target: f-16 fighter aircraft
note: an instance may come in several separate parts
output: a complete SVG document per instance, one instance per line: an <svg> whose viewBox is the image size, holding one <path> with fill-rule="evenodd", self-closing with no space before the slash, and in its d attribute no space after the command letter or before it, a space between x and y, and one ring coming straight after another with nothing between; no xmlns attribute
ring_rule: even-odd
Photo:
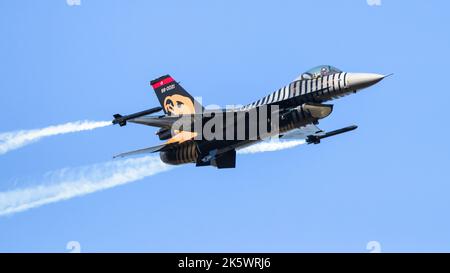
<svg viewBox="0 0 450 273"><path fill-rule="evenodd" d="M159 152L163 162L176 165L187 163L194 163L198 166L214 166L218 168L234 168L236 164L236 151L272 137L278 137L282 139L303 139L309 144L318 144L322 139L356 129L355 125L329 132L325 132L317 127L318 121L330 115L333 109L333 105L324 103L351 94L375 84L388 76L378 74L360 73L347 73L328 65L322 65L309 70L304 73L287 85L250 104L240 107L211 110L206 109L177 82L169 75L162 76L150 82L157 96L161 106L125 116L118 114L114 115L113 124L125 125L129 122L151 126L160 128L156 133L164 143L157 146L120 154L115 157L121 157L138 154ZM153 116L149 115L163 110L165 115Z"/></svg>

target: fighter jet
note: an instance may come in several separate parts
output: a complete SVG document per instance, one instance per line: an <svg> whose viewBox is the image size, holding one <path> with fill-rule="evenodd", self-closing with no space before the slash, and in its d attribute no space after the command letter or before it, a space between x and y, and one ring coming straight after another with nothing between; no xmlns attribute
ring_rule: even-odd
<svg viewBox="0 0 450 273"><path fill-rule="evenodd" d="M329 65L321 65L307 71L285 86L247 105L230 109L206 109L177 82L169 75L165 75L149 82L156 94L161 106L125 116L115 113L113 123L124 127L128 122L150 126L158 127L157 136L165 142L161 145L120 154L114 157L121 157L140 154L159 152L163 162L174 165L193 163L197 166L214 166L218 168L236 168L236 151L272 137L278 137L282 139L303 139L309 144L319 144L322 139L357 129L355 125L350 126L329 132L325 132L317 127L319 120L329 116L333 110L333 106L330 101L359 91L377 83L389 75L384 75L368 73L347 73ZM165 114L156 116L150 115L161 111Z"/></svg>

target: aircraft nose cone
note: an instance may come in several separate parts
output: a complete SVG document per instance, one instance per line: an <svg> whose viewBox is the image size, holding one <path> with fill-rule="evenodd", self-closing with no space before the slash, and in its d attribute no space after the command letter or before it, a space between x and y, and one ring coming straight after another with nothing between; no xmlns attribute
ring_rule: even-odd
<svg viewBox="0 0 450 273"><path fill-rule="evenodd" d="M386 77L385 75L370 73L349 73L348 72L346 82L347 86L351 89L356 89L354 90L365 88L373 85L377 83Z"/></svg>

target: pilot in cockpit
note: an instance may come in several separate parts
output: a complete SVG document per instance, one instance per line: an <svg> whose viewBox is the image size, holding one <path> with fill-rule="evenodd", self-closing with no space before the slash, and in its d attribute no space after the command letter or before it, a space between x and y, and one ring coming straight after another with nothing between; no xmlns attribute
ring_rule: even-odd
<svg viewBox="0 0 450 273"><path fill-rule="evenodd" d="M342 72L342 71L332 66L328 65L320 65L322 66L318 66L311 69L302 74L301 79L314 79L316 78L334 74Z"/></svg>

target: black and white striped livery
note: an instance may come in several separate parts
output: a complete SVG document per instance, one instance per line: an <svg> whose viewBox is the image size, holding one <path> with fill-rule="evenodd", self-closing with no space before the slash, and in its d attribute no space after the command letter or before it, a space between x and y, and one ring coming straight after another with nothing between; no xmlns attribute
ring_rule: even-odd
<svg viewBox="0 0 450 273"><path fill-rule="evenodd" d="M334 73L308 79L307 76L300 77L287 85L254 102L242 107L243 110L249 109L263 105L280 104L291 106L309 102L321 103L335 99L354 93L360 89L358 81L365 77L367 78L369 82L377 82L383 78L383 75L340 72Z"/></svg>
<svg viewBox="0 0 450 273"><path fill-rule="evenodd" d="M155 108L129 115L123 116L116 114L113 123L123 126L129 122L159 127L157 134L161 140L167 140L164 144L121 154L117 156L125 156L153 152L159 152L162 160L167 163L175 165L189 163L194 163L198 166L214 166L218 168L234 168L236 164L236 151L271 137L279 137L287 139L303 139L308 143L318 144L322 139L356 129L356 126L350 126L327 133L316 127L320 119L325 118L330 115L334 106L325 102L351 94L376 83L386 77L385 75L362 73L348 73L328 65L322 65L306 71L293 81L279 89L249 104L237 109L219 109L215 111L207 111L177 82L169 75L165 75L150 82L162 106ZM148 113L161 110L166 113L162 116L142 116ZM182 118L187 118L188 124L174 128Z"/></svg>

